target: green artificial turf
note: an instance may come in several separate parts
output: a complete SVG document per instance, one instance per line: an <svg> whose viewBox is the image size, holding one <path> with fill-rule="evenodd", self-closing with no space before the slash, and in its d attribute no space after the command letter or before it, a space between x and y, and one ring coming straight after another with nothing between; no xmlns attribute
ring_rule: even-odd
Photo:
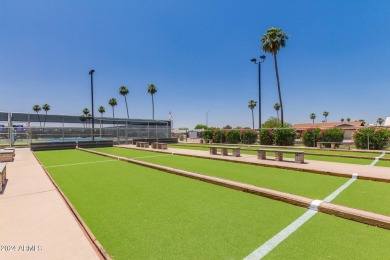
<svg viewBox="0 0 390 260"><path fill-rule="evenodd" d="M299 195L315 199L323 199L345 183L349 179L324 175L314 174L305 172L252 165L230 162L184 156L164 154L147 151L131 149L113 147L111 148L97 148L92 150L100 151L129 158L134 158L144 161L203 174L232 180L255 185L257 186Z"/></svg>
<svg viewBox="0 0 390 260"><path fill-rule="evenodd" d="M345 190L338 196L332 202L343 205L347 205L351 207L367 210L390 216L390 183L385 183L370 181L361 180L357 180Z"/></svg>
<svg viewBox="0 0 390 260"><path fill-rule="evenodd" d="M390 161L385 161L381 160L379 161L374 165L377 166L386 167L390 167Z"/></svg>
<svg viewBox="0 0 390 260"><path fill-rule="evenodd" d="M370 226L356 222L343 219L321 213L317 214L264 257L264 259L388 259L390 255L390 231L388 230Z"/></svg>
<svg viewBox="0 0 390 260"><path fill-rule="evenodd" d="M115 259L241 259L304 213L305 209L280 202L183 177L116 160L103 163L108 158L74 150L52 151L35 152L44 166L51 166L46 169L71 202L88 226L110 255ZM94 161L99 163L79 164Z"/></svg>
<svg viewBox="0 0 390 260"><path fill-rule="evenodd" d="M157 164L204 174L246 183L262 187L316 199L323 199L336 190L348 180L347 178L316 174L291 170L229 162L184 156L164 154L149 151L121 148L114 147L112 148L96 148L95 150L117 155L149 162ZM332 202L347 206L375 212L381 214L390 215L390 207L384 207L381 201L390 206L390 184L370 181L358 180L345 190Z"/></svg>

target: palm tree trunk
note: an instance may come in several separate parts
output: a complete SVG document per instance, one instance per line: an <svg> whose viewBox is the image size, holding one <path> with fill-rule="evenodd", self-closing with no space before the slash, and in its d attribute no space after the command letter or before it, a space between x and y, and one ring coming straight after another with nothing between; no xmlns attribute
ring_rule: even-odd
<svg viewBox="0 0 390 260"><path fill-rule="evenodd" d="M280 122L279 115L279 111L277 109L277 114L278 124Z"/></svg>
<svg viewBox="0 0 390 260"><path fill-rule="evenodd" d="M126 95L123 97L125 97L125 101L127 113L128 120L129 119L129 115L128 106L127 102Z"/></svg>
<svg viewBox="0 0 390 260"><path fill-rule="evenodd" d="M40 124L40 128L41 126L41 122L40 117L38 111L37 113Z"/></svg>
<svg viewBox="0 0 390 260"><path fill-rule="evenodd" d="M252 124L254 130L254 114L252 109Z"/></svg>
<svg viewBox="0 0 390 260"><path fill-rule="evenodd" d="M45 115L44 127L45 129L45 125L47 117L47 111Z"/></svg>
<svg viewBox="0 0 390 260"><path fill-rule="evenodd" d="M274 59L275 68L277 81L278 89L279 100L281 113L281 124L282 128L284 124L284 118L283 107L281 93L280 87L280 83L278 71L277 59L276 58L276 53L273 53Z"/></svg>
<svg viewBox="0 0 390 260"><path fill-rule="evenodd" d="M114 112L114 107L112 107L113 113L113 122L114 126L115 124L114 117L115 119Z"/></svg>
<svg viewBox="0 0 390 260"><path fill-rule="evenodd" d="M152 96L152 111L153 115L152 113L153 117L153 121L154 119L154 102L153 93Z"/></svg>

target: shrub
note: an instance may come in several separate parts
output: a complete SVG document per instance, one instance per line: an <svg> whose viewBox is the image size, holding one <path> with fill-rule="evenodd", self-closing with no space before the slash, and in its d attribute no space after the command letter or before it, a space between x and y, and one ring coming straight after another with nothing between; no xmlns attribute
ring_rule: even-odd
<svg viewBox="0 0 390 260"><path fill-rule="evenodd" d="M226 133L226 139L228 143L235 144L240 143L241 139L240 131L238 130L231 130Z"/></svg>
<svg viewBox="0 0 390 260"><path fill-rule="evenodd" d="M321 131L319 128L310 128L303 132L302 137L302 141L304 145L305 146L310 147L314 147L316 146L316 142L320 141Z"/></svg>
<svg viewBox="0 0 390 260"><path fill-rule="evenodd" d="M260 144L263 145L271 145L273 144L273 140L272 129L261 129L259 133L260 135Z"/></svg>
<svg viewBox="0 0 390 260"><path fill-rule="evenodd" d="M257 131L253 130L242 130L241 133L241 139L242 143L247 144L252 144L256 142L257 140L258 135Z"/></svg>
<svg viewBox="0 0 390 260"><path fill-rule="evenodd" d="M321 136L320 138L322 142L342 142L344 138L344 131L338 128L330 128L323 131L321 131ZM324 144L326 148L327 147L329 148L332 146L329 144ZM338 145L337 146L338 148Z"/></svg>
<svg viewBox="0 0 390 260"><path fill-rule="evenodd" d="M213 132L210 130L205 130L203 133L203 138L207 140L209 139L213 139Z"/></svg>
<svg viewBox="0 0 390 260"><path fill-rule="evenodd" d="M355 131L353 135L354 142L356 146L356 148L361 149L367 149L367 145L369 141L369 149L380 150L388 146L389 143L390 131L384 128L363 128Z"/></svg>
<svg viewBox="0 0 390 260"><path fill-rule="evenodd" d="M293 146L295 142L296 134L295 129L287 128L278 128L273 130L273 140L275 145L282 146Z"/></svg>
<svg viewBox="0 0 390 260"><path fill-rule="evenodd" d="M214 130L213 135L213 142L216 143L224 143L226 140L226 135L225 131L224 131L217 129L218 130Z"/></svg>

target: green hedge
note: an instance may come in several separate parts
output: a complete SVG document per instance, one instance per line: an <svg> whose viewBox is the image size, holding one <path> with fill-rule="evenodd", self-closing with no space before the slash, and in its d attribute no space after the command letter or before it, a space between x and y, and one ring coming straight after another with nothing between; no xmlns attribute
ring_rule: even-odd
<svg viewBox="0 0 390 260"><path fill-rule="evenodd" d="M321 134L320 139L323 142L342 142L344 138L344 131L339 128L330 128L320 132L322 133ZM324 144L324 146L329 148L332 146L329 144ZM338 147L338 145L335 146Z"/></svg>
<svg viewBox="0 0 390 260"><path fill-rule="evenodd" d="M209 139L213 139L213 132L210 130L205 130L203 133L203 138L207 140Z"/></svg>
<svg viewBox="0 0 390 260"><path fill-rule="evenodd" d="M302 133L302 141L304 145L305 146L310 147L314 147L316 146L316 142L320 141L321 130L318 128L310 128L312 129L308 129Z"/></svg>
<svg viewBox="0 0 390 260"><path fill-rule="evenodd" d="M257 141L258 133L257 131L253 130L241 130L241 142L244 144L252 144L256 142Z"/></svg>
<svg viewBox="0 0 390 260"><path fill-rule="evenodd" d="M260 144L263 145L272 145L273 143L273 133L272 129L261 129L260 132Z"/></svg>
<svg viewBox="0 0 390 260"><path fill-rule="evenodd" d="M226 141L226 132L218 129L216 130L214 130L213 135L213 142L216 143L225 143Z"/></svg>
<svg viewBox="0 0 390 260"><path fill-rule="evenodd" d="M228 143L232 144L236 144L240 143L241 139L241 135L239 130L231 130L226 133L226 139Z"/></svg>
<svg viewBox="0 0 390 260"><path fill-rule="evenodd" d="M353 137L356 148L361 149L367 149L369 142L369 149L377 150L381 150L389 145L389 143L390 131L384 128L363 128L355 131Z"/></svg>
<svg viewBox="0 0 390 260"><path fill-rule="evenodd" d="M280 146L293 146L295 142L296 134L295 130L294 129L286 128L278 128L273 130L273 140L275 145Z"/></svg>

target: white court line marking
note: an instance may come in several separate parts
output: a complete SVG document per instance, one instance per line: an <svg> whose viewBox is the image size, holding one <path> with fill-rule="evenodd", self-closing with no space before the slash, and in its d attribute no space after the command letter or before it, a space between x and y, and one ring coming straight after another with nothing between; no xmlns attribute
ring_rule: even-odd
<svg viewBox="0 0 390 260"><path fill-rule="evenodd" d="M383 152L380 156L374 158L376 159L368 166L375 166L375 165L379 160L381 158L387 153Z"/></svg>
<svg viewBox="0 0 390 260"><path fill-rule="evenodd" d="M110 162L114 162L118 160L111 159L111 160L96 161L90 162L77 163L71 164L55 165L51 166L47 166L44 168L51 168L60 167L73 166L77 165L92 164L99 163Z"/></svg>
<svg viewBox="0 0 390 260"><path fill-rule="evenodd" d="M318 200L314 200L310 205L309 210L302 215L288 226L273 237L258 248L249 255L243 259L248 260L256 260L261 259L265 256L283 241L293 233L299 228L307 221L314 216L317 212L318 207L323 201ZM352 184L357 178L358 174L354 173L351 179L349 180L343 185L323 200L326 202L329 202L339 195L342 191Z"/></svg>

